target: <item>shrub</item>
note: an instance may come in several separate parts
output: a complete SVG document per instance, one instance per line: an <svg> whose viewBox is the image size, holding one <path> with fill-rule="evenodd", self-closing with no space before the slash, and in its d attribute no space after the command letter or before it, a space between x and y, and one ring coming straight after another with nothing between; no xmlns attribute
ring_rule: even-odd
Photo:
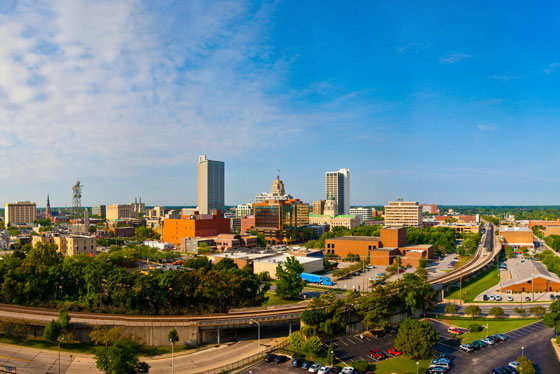
<svg viewBox="0 0 560 374"><path fill-rule="evenodd" d="M363 359L359 359L350 363L350 366L354 368L356 370L363 372L367 371L369 367L369 362Z"/></svg>
<svg viewBox="0 0 560 374"><path fill-rule="evenodd" d="M469 326L469 330L472 332L479 332L483 329L481 325L477 324L470 324Z"/></svg>

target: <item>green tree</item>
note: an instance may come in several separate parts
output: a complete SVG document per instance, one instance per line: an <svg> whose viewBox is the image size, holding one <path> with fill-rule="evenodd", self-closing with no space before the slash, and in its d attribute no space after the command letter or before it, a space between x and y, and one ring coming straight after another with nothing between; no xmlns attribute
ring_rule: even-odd
<svg viewBox="0 0 560 374"><path fill-rule="evenodd" d="M445 313L452 314L457 313L458 309L458 307L454 304L450 304L446 306L444 310Z"/></svg>
<svg viewBox="0 0 560 374"><path fill-rule="evenodd" d="M359 302L359 311L362 317L362 322L368 330L371 327L383 327L387 322L389 314L390 299L387 295L384 288L380 287L376 287L367 295L361 298Z"/></svg>
<svg viewBox="0 0 560 374"><path fill-rule="evenodd" d="M522 316L527 312L524 309L517 307L515 309L514 307L514 312L520 315L521 316Z"/></svg>
<svg viewBox="0 0 560 374"><path fill-rule="evenodd" d="M470 332L478 332L482 331L483 328L482 327L480 324L473 323L468 326Z"/></svg>
<svg viewBox="0 0 560 374"><path fill-rule="evenodd" d="M58 339L62 333L62 328L57 320L51 320L46 326L43 333L43 337L53 344L57 342Z"/></svg>
<svg viewBox="0 0 560 374"><path fill-rule="evenodd" d="M168 341L169 341L173 344L179 341L179 337L177 332L176 329L173 329L169 331L168 336Z"/></svg>
<svg viewBox="0 0 560 374"><path fill-rule="evenodd" d="M94 233L98 230L97 229L95 225L93 225L89 227L88 230L89 233Z"/></svg>
<svg viewBox="0 0 560 374"><path fill-rule="evenodd" d="M536 315L540 318L541 318L546 314L546 310L545 308L541 306L536 306L538 307L531 307L529 310L530 313L534 315Z"/></svg>
<svg viewBox="0 0 560 374"><path fill-rule="evenodd" d="M403 351L403 354L413 359L421 359L430 357L432 353L432 349L439 339L439 335L435 330L428 322L411 319L407 319L401 323L398 332L397 337L395 340L395 346Z"/></svg>
<svg viewBox="0 0 560 374"><path fill-rule="evenodd" d="M507 246L509 247L506 247L506 257L509 259L513 258L515 256L513 248L511 246Z"/></svg>
<svg viewBox="0 0 560 374"><path fill-rule="evenodd" d="M526 356L518 356L517 360L520 364L518 370L520 374L535 374L536 372L532 363Z"/></svg>
<svg viewBox="0 0 560 374"><path fill-rule="evenodd" d="M97 368L107 374L139 374L148 373L150 367L147 363L139 361L138 357L140 345L129 339L123 339L116 342L112 346L106 347L97 347L95 351L96 363Z"/></svg>
<svg viewBox="0 0 560 374"><path fill-rule="evenodd" d="M550 304L549 309L550 312L545 315L544 318L544 322L547 327L554 327L556 331L560 331L560 300L557 300Z"/></svg>
<svg viewBox="0 0 560 374"><path fill-rule="evenodd" d="M306 339L303 333L299 331L293 331L289 336L289 341L291 346L296 350L300 351L305 349Z"/></svg>
<svg viewBox="0 0 560 374"><path fill-rule="evenodd" d="M318 336L312 336L306 340L305 346L305 350L310 353L311 353L312 358L320 351L322 347L322 343Z"/></svg>
<svg viewBox="0 0 560 374"><path fill-rule="evenodd" d="M473 319L481 314L481 310L479 306L477 305L470 305L466 308L465 313L465 315L471 315Z"/></svg>
<svg viewBox="0 0 560 374"><path fill-rule="evenodd" d="M293 299L299 296L304 288L304 283L300 276L301 273L304 272L304 268L294 256L291 256L286 259L285 265L278 264L276 271L276 289L274 293L284 299Z"/></svg>
<svg viewBox="0 0 560 374"><path fill-rule="evenodd" d="M98 326L94 326L92 330L89 335L90 339L97 345L103 345L106 347L112 344L117 341L121 338L120 327L115 327L111 328Z"/></svg>
<svg viewBox="0 0 560 374"><path fill-rule="evenodd" d="M500 307L492 307L489 311L489 313L488 314L495 317L500 317L504 315L504 310Z"/></svg>

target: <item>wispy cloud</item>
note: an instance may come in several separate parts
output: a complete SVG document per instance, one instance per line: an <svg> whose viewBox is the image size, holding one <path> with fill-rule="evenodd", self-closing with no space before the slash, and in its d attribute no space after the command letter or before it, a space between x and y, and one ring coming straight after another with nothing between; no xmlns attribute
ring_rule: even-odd
<svg viewBox="0 0 560 374"><path fill-rule="evenodd" d="M314 114L288 112L283 97L269 94L286 75L287 60L270 57L266 37L272 11L271 6L254 7L239 1L227 0L208 3L201 1L178 2L171 7L136 2L132 0L79 0L45 1L23 0L0 17L0 152L4 167L0 180L33 175L35 179L83 175L134 175L153 167L192 164L196 154L238 152L249 140L252 147L263 147L295 132L317 119ZM317 85L316 91L329 90L328 85Z"/></svg>
<svg viewBox="0 0 560 374"><path fill-rule="evenodd" d="M463 53L454 53L444 56L440 57L439 59L440 63L445 64L453 64L468 58L470 58L473 56Z"/></svg>
<svg viewBox="0 0 560 374"><path fill-rule="evenodd" d="M477 127L480 131L493 131L497 130L497 127L494 125L478 124Z"/></svg>
<svg viewBox="0 0 560 374"><path fill-rule="evenodd" d="M550 75L560 67L560 63L559 62L555 62L547 65L543 70L546 75Z"/></svg>

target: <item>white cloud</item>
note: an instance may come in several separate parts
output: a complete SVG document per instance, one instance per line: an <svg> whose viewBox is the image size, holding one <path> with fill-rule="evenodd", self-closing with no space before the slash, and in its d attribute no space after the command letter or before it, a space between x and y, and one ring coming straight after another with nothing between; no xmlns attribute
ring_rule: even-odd
<svg viewBox="0 0 560 374"><path fill-rule="evenodd" d="M560 67L560 63L559 62L555 62L547 65L543 70L546 75L550 75Z"/></svg>
<svg viewBox="0 0 560 374"><path fill-rule="evenodd" d="M439 59L441 64L453 64L468 58L471 58L472 56L467 54L461 53L454 53L444 56L440 57Z"/></svg>
<svg viewBox="0 0 560 374"><path fill-rule="evenodd" d="M492 125L478 124L477 127L480 131L494 131L498 128L496 126Z"/></svg>
<svg viewBox="0 0 560 374"><path fill-rule="evenodd" d="M269 58L265 32L271 10L267 5L258 9L235 0L216 2L192 1L169 5L157 2L158 10L134 0L68 0L41 2L23 0L10 12L0 15L0 151L4 166L0 181L32 175L36 179L49 179L80 175L135 175L150 167L193 164L199 152L224 154L243 151L245 145L265 147L323 117L308 113L290 113L284 110L285 98L273 98L267 93L283 79L286 68L285 60Z"/></svg>

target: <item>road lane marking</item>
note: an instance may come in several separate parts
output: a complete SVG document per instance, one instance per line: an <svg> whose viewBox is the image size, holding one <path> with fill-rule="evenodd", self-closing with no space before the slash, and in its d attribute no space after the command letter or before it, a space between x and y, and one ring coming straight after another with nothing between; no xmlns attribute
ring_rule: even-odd
<svg viewBox="0 0 560 374"><path fill-rule="evenodd" d="M344 342L345 341L340 340L338 341L346 346L347 346L349 345Z"/></svg>
<svg viewBox="0 0 560 374"><path fill-rule="evenodd" d="M25 362L32 362L31 360L21 359L13 357L11 357L0 355L0 358L3 358L11 360L15 360Z"/></svg>

